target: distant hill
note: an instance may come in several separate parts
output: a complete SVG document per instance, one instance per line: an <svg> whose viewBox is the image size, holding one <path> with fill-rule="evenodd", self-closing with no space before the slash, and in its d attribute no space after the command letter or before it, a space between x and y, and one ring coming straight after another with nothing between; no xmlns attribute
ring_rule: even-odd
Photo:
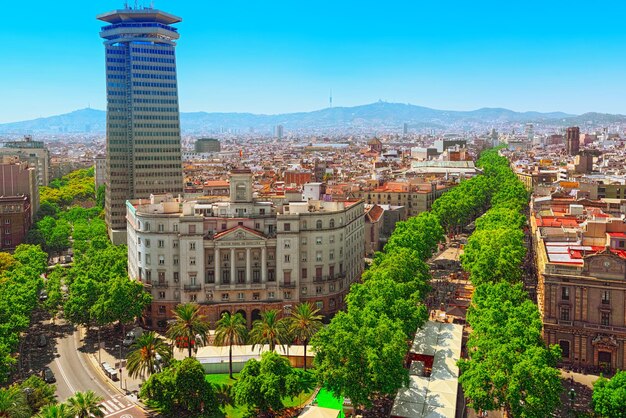
<svg viewBox="0 0 626 418"><path fill-rule="evenodd" d="M203 133L223 129L233 129L247 131L252 128L257 132L269 132L278 124L284 125L285 130L297 130L320 131L338 129L376 129L393 128L400 129L405 122L412 128L430 127L463 129L470 126L509 123L551 123L556 125L625 122L626 116L591 113L580 115L573 115L560 112L541 113L537 112L518 112L501 108L483 108L471 111L456 111L440 110L408 104L380 102L352 107L335 107L315 111L273 115L268 115L245 113L209 113L203 112L181 113L181 124L183 133ZM14 133L37 134L72 133L105 133L106 117L105 111L87 108L66 114L13 123L0 124L0 134Z"/></svg>

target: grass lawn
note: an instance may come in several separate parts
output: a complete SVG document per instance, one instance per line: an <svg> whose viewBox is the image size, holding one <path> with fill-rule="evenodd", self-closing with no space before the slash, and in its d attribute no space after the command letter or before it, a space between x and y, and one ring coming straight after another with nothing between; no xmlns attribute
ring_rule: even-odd
<svg viewBox="0 0 626 418"><path fill-rule="evenodd" d="M307 401L311 396L312 392L302 392L299 397L292 398L287 397L283 399L283 403L286 408L298 406ZM205 381L215 384L227 384L231 385L235 383L235 380L230 380L228 373L224 374L205 374ZM242 418L247 410L246 406L227 406L224 411L228 418ZM234 377L238 378L238 373L234 373Z"/></svg>

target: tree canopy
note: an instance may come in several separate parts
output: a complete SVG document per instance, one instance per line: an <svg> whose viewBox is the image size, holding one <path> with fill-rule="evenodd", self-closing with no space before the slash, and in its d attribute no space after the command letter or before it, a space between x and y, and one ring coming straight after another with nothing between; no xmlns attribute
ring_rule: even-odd
<svg viewBox="0 0 626 418"><path fill-rule="evenodd" d="M603 417L622 418L626 418L626 371L618 371L611 379L607 379L601 376L594 384L592 398L592 405L595 413Z"/></svg>

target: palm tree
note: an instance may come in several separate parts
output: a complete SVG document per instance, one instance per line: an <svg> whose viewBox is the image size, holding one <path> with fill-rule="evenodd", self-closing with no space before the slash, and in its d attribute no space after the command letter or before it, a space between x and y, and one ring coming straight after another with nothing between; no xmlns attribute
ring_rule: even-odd
<svg viewBox="0 0 626 418"><path fill-rule="evenodd" d="M313 307L311 303L308 302L300 304L293 310L289 319L289 331L292 336L303 344L304 348L304 369L306 372L307 366L307 346L310 340L322 327L322 315L319 315L319 309Z"/></svg>
<svg viewBox="0 0 626 418"><path fill-rule="evenodd" d="M268 344L271 351L275 351L276 344L283 346L289 343L288 328L284 319L278 319L279 310L275 309L271 309L261 313L261 319L254 321L250 335L250 340L253 344L252 348L254 349L256 345Z"/></svg>
<svg viewBox="0 0 626 418"><path fill-rule="evenodd" d="M72 414L70 411L70 407L66 404L50 404L43 407L40 412L36 416L35 414L35 418L73 418Z"/></svg>
<svg viewBox="0 0 626 418"><path fill-rule="evenodd" d="M71 415L77 418L104 417L105 414L100 403L104 399L93 392L93 391L89 390L85 392L76 392L73 397L68 398L67 401Z"/></svg>
<svg viewBox="0 0 626 418"><path fill-rule="evenodd" d="M152 330L140 336L133 344L127 358L127 371L130 377L136 377L141 376L142 379L156 371L161 371L161 364L168 364L172 357L172 351L169 345ZM157 361L157 355L161 357L160 361Z"/></svg>
<svg viewBox="0 0 626 418"><path fill-rule="evenodd" d="M175 322L170 325L167 331L168 337L173 340L178 348L182 349L188 347L188 357L192 357L192 350L199 345L205 345L209 332L209 323L205 316L201 315L199 305L195 303L179 304L174 310L174 318Z"/></svg>
<svg viewBox="0 0 626 418"><path fill-rule="evenodd" d="M31 415L31 411L27 401L27 398L24 392L16 386L5 389L0 389L0 417L5 418L29 418Z"/></svg>
<svg viewBox="0 0 626 418"><path fill-rule="evenodd" d="M232 380L233 378L232 365L232 347L234 344L239 345L245 343L247 331L246 325L246 321L240 313L232 315L228 312L224 312L221 318L216 323L215 344L220 346L229 345L229 375Z"/></svg>

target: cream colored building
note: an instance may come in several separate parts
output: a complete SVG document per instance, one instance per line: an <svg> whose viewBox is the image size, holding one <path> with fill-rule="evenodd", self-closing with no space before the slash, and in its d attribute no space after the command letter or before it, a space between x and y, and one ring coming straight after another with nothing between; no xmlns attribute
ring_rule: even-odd
<svg viewBox="0 0 626 418"><path fill-rule="evenodd" d="M332 315L344 306L343 299L351 284L360 278L363 268L364 244L364 210L362 201L328 202L323 201L291 202L277 206L270 202L257 201L252 194L252 173L246 169L232 170L229 200L209 203L182 201L169 195L157 195L145 200L139 199L127 202L129 276L144 282L150 289L154 299L147 316L148 324L161 329L172 316L171 309L181 302L198 302L213 323L224 311L241 312L250 324L264 309L277 308L284 312L300 302L311 301L326 315Z"/></svg>

